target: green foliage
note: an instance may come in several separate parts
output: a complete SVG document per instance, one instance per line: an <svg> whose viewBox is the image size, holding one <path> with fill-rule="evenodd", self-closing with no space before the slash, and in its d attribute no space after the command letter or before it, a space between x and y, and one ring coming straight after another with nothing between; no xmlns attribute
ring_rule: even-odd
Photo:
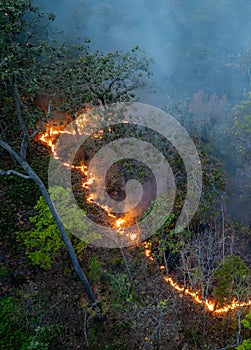
<svg viewBox="0 0 251 350"><path fill-rule="evenodd" d="M251 339L246 339L248 340L243 340L242 344L237 347L236 349L239 350L250 350L251 348Z"/></svg>
<svg viewBox="0 0 251 350"><path fill-rule="evenodd" d="M59 44L56 40L49 40L46 27L49 20L54 20L55 16L51 13L46 17L44 13L36 7L28 0L9 0L0 2L0 27L1 31L0 50L0 74L1 78L0 101L0 121L4 126L9 125L8 131L4 136L15 145L20 141L21 129L19 124L15 102L13 96L13 91L16 87L22 100L22 115L31 135L36 129L38 124L44 117L44 112L50 107L51 115L65 112L74 119L77 113L81 112L85 103L91 103L92 105L123 101L130 101L134 99L135 90L144 86L145 77L150 75L149 70L151 62L137 46L126 52L118 51L104 54L98 51L92 52L89 46L90 41L86 39L80 44L71 45L63 42Z"/></svg>
<svg viewBox="0 0 251 350"><path fill-rule="evenodd" d="M59 233L57 226L49 208L41 196L34 208L37 214L30 218L30 222L34 225L33 229L29 231L19 232L18 236L26 248L26 253L34 265L38 265L45 269L47 269L51 267L56 258L60 256L60 252L64 248L64 244ZM69 219L69 229L73 229L76 227L85 231L87 225L79 218L77 210L74 204L70 206L67 200L68 199L69 191L57 186L51 193L52 199L59 196L62 204L61 208L65 211L64 213ZM86 242L77 239L76 250L80 255L86 246ZM71 236L69 232L67 233Z"/></svg>
<svg viewBox="0 0 251 350"><path fill-rule="evenodd" d="M60 327L53 325L45 325L37 326L34 324L30 324L28 325L26 318L25 311L22 307L22 305L18 299L13 297L9 297L5 298L0 298L0 350L4 350L8 349L13 350L17 349L24 350L30 349L45 350L49 349L49 346L56 334L58 334L60 330ZM34 323L37 321L34 318Z"/></svg>
<svg viewBox="0 0 251 350"><path fill-rule="evenodd" d="M96 282L98 282L102 276L103 274L103 268L101 263L98 259L97 255L95 254L93 254L89 262L89 270L88 275L91 281Z"/></svg>
<svg viewBox="0 0 251 350"><path fill-rule="evenodd" d="M250 350L251 348L251 338L247 339L244 339L241 345L240 345L235 349L238 350ZM244 327L249 330L251 330L251 309L247 315L246 314L246 319L243 319L241 322Z"/></svg>
<svg viewBox="0 0 251 350"><path fill-rule="evenodd" d="M11 297L3 299L2 297L0 300L0 350L11 349L27 349L28 343L29 345L30 338L26 330L24 325L20 326L20 319L14 316L14 308L15 310L14 299Z"/></svg>
<svg viewBox="0 0 251 350"><path fill-rule="evenodd" d="M38 265L46 269L50 268L53 263L53 259L59 254L60 249L64 247L63 241L61 240L56 224L52 215L47 205L41 196L34 208L37 212L36 215L30 218L30 222L34 224L34 229L30 231L20 232L19 237L26 249L26 253L34 265Z"/></svg>
<svg viewBox="0 0 251 350"><path fill-rule="evenodd" d="M107 273L107 276L110 282L110 284L112 292L111 298L113 302L113 304L115 308L123 310L123 305L130 301L134 300L134 291L132 286L128 279L127 275L124 273L119 273L115 274L111 273Z"/></svg>
<svg viewBox="0 0 251 350"><path fill-rule="evenodd" d="M55 336L60 332L61 327L56 325L57 326L52 325L48 326L46 325L44 326L37 326L34 331L34 333L30 338L30 342L27 348L25 349L42 350L46 350L50 349L50 344Z"/></svg>
<svg viewBox="0 0 251 350"><path fill-rule="evenodd" d="M73 118L81 109L84 103L90 102L94 105L105 104L122 101L131 101L134 97L135 90L144 85L144 76L149 76L150 61L146 59L145 53L136 47L127 52L117 51L105 54L98 51L92 53L86 41L81 45L72 45L64 44L57 48L50 56L50 61L42 69L41 74L39 79L41 84L46 75L46 84L48 88L53 89L57 88L57 96L50 101L54 107L67 113Z"/></svg>
<svg viewBox="0 0 251 350"><path fill-rule="evenodd" d="M218 269L216 273L216 282L215 295L216 299L222 302L226 300L229 300L235 297L239 300L246 297L249 291L250 275L250 271L243 260L238 256L232 256L225 257L225 260L221 264Z"/></svg>

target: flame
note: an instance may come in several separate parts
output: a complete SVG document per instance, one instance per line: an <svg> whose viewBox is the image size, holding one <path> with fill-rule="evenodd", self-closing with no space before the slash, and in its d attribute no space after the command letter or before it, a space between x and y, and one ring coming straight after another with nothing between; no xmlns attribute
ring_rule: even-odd
<svg viewBox="0 0 251 350"><path fill-rule="evenodd" d="M55 159L59 159L56 148L55 144L57 139L61 134L65 133L74 135L75 133L73 129L71 134L71 131L67 130L62 130L59 128L54 128L50 126L45 132L38 137L39 141L43 143L49 147ZM84 164L75 166L65 162L60 163L67 168L76 169L80 171L83 175L83 176L87 177L87 180L82 182L82 188L85 190L90 190L91 185L92 185L97 181L96 177L92 174L88 174L88 167ZM100 207L107 213L108 217L112 219L116 219L113 225L113 227L121 231L123 225L124 227L128 220L124 217L118 218L114 215L109 207L105 205L99 204ZM77 125L83 127L86 120L86 115L82 114L76 121ZM86 203L93 204L96 198L96 197L93 193L89 193L86 198ZM97 139L103 137L103 131L99 130L92 136ZM137 234L132 232L129 236L132 241L136 240Z"/></svg>
<svg viewBox="0 0 251 350"><path fill-rule="evenodd" d="M86 165L74 166L72 165L71 167L74 169L76 169L80 171L84 176L88 176L88 172L87 171L88 167Z"/></svg>
<svg viewBox="0 0 251 350"><path fill-rule="evenodd" d="M97 180L95 179L97 178L94 177L90 178L86 181L82 183L82 187L85 189L88 189L89 185L91 185Z"/></svg>
<svg viewBox="0 0 251 350"><path fill-rule="evenodd" d="M62 134L74 134L74 131L72 132L68 130L61 130L60 128L56 128L50 127L45 131L45 133L39 135L38 137L39 141L40 141L50 148L54 158L58 159L58 157L55 146L55 143L58 137Z"/></svg>
<svg viewBox="0 0 251 350"><path fill-rule="evenodd" d="M183 294L191 296L195 302L199 304L203 304L208 311L213 312L218 314L222 314L226 313L231 310L235 310L239 308L240 307L246 307L251 305L251 298L250 300L246 302L242 302L236 299L236 298L232 300L230 304L224 306L224 307L217 309L215 309L216 303L216 301L205 299L204 300L199 296L197 292L193 292L186 288L182 287L175 282L174 281L171 277L165 276L164 275L164 280L171 285L174 289L183 293Z"/></svg>
<svg viewBox="0 0 251 350"><path fill-rule="evenodd" d="M144 244L145 250L145 255L148 259L149 257L149 260L154 261L154 258L152 256L152 252L150 248L151 246L149 242L145 242Z"/></svg>
<svg viewBox="0 0 251 350"><path fill-rule="evenodd" d="M215 314L224 314L231 310L235 310L241 307L251 306L251 299L245 303L233 298L232 302L218 309L215 309L216 305L216 301L207 299L202 299L198 291L196 292L190 290L176 283L171 276L163 276L164 280L168 284L174 289L179 292L181 297L184 295L186 296L190 296L195 303L203 305L208 312L212 312ZM60 134L66 133L74 135L75 134L74 130L71 131L58 128L49 127L45 133L39 135L38 139L43 143L49 147L55 159L59 159L56 149L55 143ZM128 222L130 222L130 218L122 217L118 218L113 214L109 207L100 205L105 211L109 217L116 220L113 225L119 232L123 232L122 227ZM70 168L79 170L85 177L88 177L88 167L84 164L75 166L65 162L61 164ZM155 261L152 255L151 244L148 242L144 242L144 248L145 256L151 261ZM93 174L89 174L92 176L82 183L82 187L86 190L97 180ZM76 123L82 127L86 120L86 115L82 114L81 119L77 119ZM86 197L86 201L91 204L94 203L95 197L93 193L91 193ZM128 235L132 242L137 239L139 232L132 232ZM99 130L94 134L94 138L102 138L104 132ZM165 270L165 266L161 264L160 270Z"/></svg>
<svg viewBox="0 0 251 350"><path fill-rule="evenodd" d="M115 223L115 227L120 228L121 228L121 225L124 225L126 221L124 218L121 218L117 219Z"/></svg>
<svg viewBox="0 0 251 350"><path fill-rule="evenodd" d="M89 203L93 203L95 199L94 195L92 193L90 194L86 197L86 201Z"/></svg>
<svg viewBox="0 0 251 350"><path fill-rule="evenodd" d="M164 280L168 283L176 290L183 293L184 295L188 295L192 297L195 302L199 304L203 304L206 308L209 311L213 312L215 308L215 302L207 299L204 300L195 292L190 291L188 288L185 288L177 284L171 277L165 276L164 275Z"/></svg>
<svg viewBox="0 0 251 350"><path fill-rule="evenodd" d="M93 138L98 139L102 139L103 136L103 132L104 133L102 129L100 130L99 130L91 136L93 136Z"/></svg>
<svg viewBox="0 0 251 350"><path fill-rule="evenodd" d="M46 134L42 134L39 138L40 141L45 144L50 148L53 155L57 160L58 158L58 157L56 153L55 148L54 140L50 138L50 134L48 133L44 133Z"/></svg>
<svg viewBox="0 0 251 350"><path fill-rule="evenodd" d="M202 299L198 292L194 292L183 286L181 286L177 283L174 280L171 276L165 276L163 277L165 281L165 282L171 285L173 289L174 289L179 292L181 292L180 296L182 297L183 295L191 297L195 303L203 305L207 311L212 312L216 314L224 314L231 310L235 310L241 307L246 307L251 305L251 298L250 300L246 302L242 302L238 300L235 297L231 302L231 303L222 307L218 309L215 309L216 305L216 301L214 300L206 299ZM145 252L145 256L151 260L152 261L154 261L154 258L152 256L151 245L148 241L144 243ZM162 265L161 264L160 269L160 270L164 270L166 266Z"/></svg>

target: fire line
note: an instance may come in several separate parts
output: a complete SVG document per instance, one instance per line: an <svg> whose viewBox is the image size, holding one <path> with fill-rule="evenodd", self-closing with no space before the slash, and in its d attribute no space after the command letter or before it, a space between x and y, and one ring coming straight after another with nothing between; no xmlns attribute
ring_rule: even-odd
<svg viewBox="0 0 251 350"><path fill-rule="evenodd" d="M232 302L218 309L215 309L216 305L216 301L207 299L203 299L199 296L198 292L194 292L178 284L174 280L171 276L163 276L165 282L171 286L175 290L181 293L182 296L188 296L192 298L193 302L198 304L203 305L207 312L211 312L215 314L224 314L231 310L235 310L241 307L251 306L251 299L246 302L242 302L236 299L233 299ZM55 143L57 139L62 133L66 133L70 134L70 132L50 127L47 131L39 135L38 140L50 148L52 154L55 159L59 159L58 155L56 150ZM119 232L123 232L123 226L126 226L126 217L121 217L116 219L113 225ZM144 248L145 256L151 261L155 261L152 255L151 246L150 242L144 242ZM95 175L86 181L82 183L82 189L89 189L89 186L93 184L96 180ZM87 176L87 165L81 165L79 166L72 166L73 169L77 169L85 176ZM101 206L106 212L109 217L115 219L116 217L111 211L109 207L105 206ZM89 203L93 203L95 200L94 194L90 193L85 200ZM131 233L130 238L132 242L137 238L137 233ZM95 138L102 137L102 132L98 132L95 134ZM63 163L64 166L69 167L72 165L67 163ZM165 270L165 266L161 265L160 270Z"/></svg>

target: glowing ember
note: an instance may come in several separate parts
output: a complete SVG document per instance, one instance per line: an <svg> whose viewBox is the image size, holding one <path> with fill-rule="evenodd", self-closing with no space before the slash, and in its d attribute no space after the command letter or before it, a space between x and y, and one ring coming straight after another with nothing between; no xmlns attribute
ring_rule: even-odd
<svg viewBox="0 0 251 350"><path fill-rule="evenodd" d="M130 234L130 238L132 241L136 240L137 236L137 234L136 233L132 233Z"/></svg>
<svg viewBox="0 0 251 350"><path fill-rule="evenodd" d="M80 166L72 166L73 169L76 169L83 173L83 175L87 176L88 174L87 169L88 169L86 165L82 165Z"/></svg>
<svg viewBox="0 0 251 350"><path fill-rule="evenodd" d="M200 298L196 292L193 292L180 286L176 283L175 283L171 277L169 277L165 276L164 278L166 282L170 284L175 290L182 292L186 295L187 295L191 296L196 303L203 304L209 312L210 311L219 314L227 313L228 311L238 309L239 307L243 307L250 306L251 304L251 299L247 302L241 302L236 299L232 300L233 301L229 304L221 308L215 310L215 306L216 302L211 300L205 299L204 301L201 297Z"/></svg>
<svg viewBox="0 0 251 350"><path fill-rule="evenodd" d="M91 136L93 136L93 138L97 139L101 139L103 136L103 130L99 130Z"/></svg>
<svg viewBox="0 0 251 350"><path fill-rule="evenodd" d="M152 256L152 252L150 248L150 243L146 242L144 243L145 251L145 255L148 259L149 257L149 260L154 261L154 258Z"/></svg>
<svg viewBox="0 0 251 350"><path fill-rule="evenodd" d="M88 189L88 186L93 184L95 181L96 180L94 176L93 178L90 178L86 181L82 183L82 187L85 189Z"/></svg>
<svg viewBox="0 0 251 350"><path fill-rule="evenodd" d="M89 203L93 203L94 201L94 195L93 194L89 194L91 195L87 196L86 201Z"/></svg>
<svg viewBox="0 0 251 350"><path fill-rule="evenodd" d="M109 207L105 205L103 205L102 207L103 211L104 209L105 211L109 217L113 218L117 218L116 217L111 211Z"/></svg>
<svg viewBox="0 0 251 350"><path fill-rule="evenodd" d="M125 224L126 220L122 218L118 218L120 219L117 219L115 223L115 227L120 228L121 228L121 225Z"/></svg>

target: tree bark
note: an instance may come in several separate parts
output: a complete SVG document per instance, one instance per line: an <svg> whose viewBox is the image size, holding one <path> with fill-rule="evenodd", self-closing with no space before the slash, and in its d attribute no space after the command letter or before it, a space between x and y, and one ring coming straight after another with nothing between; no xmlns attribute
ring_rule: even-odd
<svg viewBox="0 0 251 350"><path fill-rule="evenodd" d="M91 306L95 306L96 302L91 288L89 282L80 265L77 257L71 242L66 232L62 222L60 218L45 186L40 178L34 171L28 163L7 143L0 139L0 144L19 164L25 171L28 175L30 179L34 181L38 187L54 218L61 235L62 239L65 244L71 259L74 269L81 281L85 289L90 302Z"/></svg>

